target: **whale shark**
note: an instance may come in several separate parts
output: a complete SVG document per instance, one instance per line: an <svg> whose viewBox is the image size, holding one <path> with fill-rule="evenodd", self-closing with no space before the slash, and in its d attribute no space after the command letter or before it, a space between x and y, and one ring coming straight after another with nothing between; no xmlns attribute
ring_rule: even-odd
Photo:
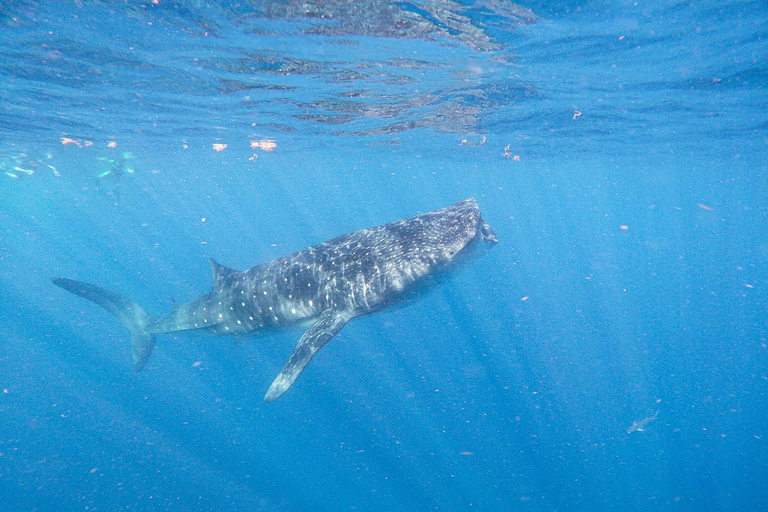
<svg viewBox="0 0 768 512"><path fill-rule="evenodd" d="M53 284L102 307L117 317L130 332L133 370L138 373L146 364L155 346L155 335L180 331L194 331L219 335L242 335L304 323L310 324L292 354L263 397L267 403L280 397L293 383L317 352L353 318L400 304L406 305L422 296L470 255L499 241L492 229L482 217L476 199L470 198L451 206L398 221L349 233L243 271L227 268L211 258L212 290L189 303L178 305L165 315L152 316L133 300L94 285L66 278L53 278Z"/></svg>

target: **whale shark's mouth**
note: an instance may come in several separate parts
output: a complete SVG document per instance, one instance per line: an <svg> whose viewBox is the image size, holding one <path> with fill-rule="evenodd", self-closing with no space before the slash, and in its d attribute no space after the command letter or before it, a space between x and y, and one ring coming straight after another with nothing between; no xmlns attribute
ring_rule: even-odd
<svg viewBox="0 0 768 512"><path fill-rule="evenodd" d="M480 237L482 241L494 244L498 243L498 239L495 233L490 226L485 220L481 220L480 233Z"/></svg>

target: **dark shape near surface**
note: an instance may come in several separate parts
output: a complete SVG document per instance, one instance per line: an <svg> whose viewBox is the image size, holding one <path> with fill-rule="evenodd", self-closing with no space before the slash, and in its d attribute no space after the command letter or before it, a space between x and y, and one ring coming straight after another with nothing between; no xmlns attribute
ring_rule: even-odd
<svg viewBox="0 0 768 512"><path fill-rule="evenodd" d="M634 421L632 425L627 428L627 433L640 432L644 432L647 426L658 418L659 410L655 410L657 411L651 416L646 417L642 419Z"/></svg>
<svg viewBox="0 0 768 512"><path fill-rule="evenodd" d="M316 353L353 318L415 298L435 284L439 277L477 249L498 242L495 234L481 216L477 202L471 198L445 208L403 220L346 234L278 259L241 271L228 268L211 259L213 279L212 291L161 316L149 315L134 301L94 285L65 278L53 278L53 284L101 306L116 316L130 330L134 372L143 368L155 346L155 334L191 330L215 334L240 335L309 321L313 323L300 339L293 353L266 393L265 401L275 400L287 390Z"/></svg>

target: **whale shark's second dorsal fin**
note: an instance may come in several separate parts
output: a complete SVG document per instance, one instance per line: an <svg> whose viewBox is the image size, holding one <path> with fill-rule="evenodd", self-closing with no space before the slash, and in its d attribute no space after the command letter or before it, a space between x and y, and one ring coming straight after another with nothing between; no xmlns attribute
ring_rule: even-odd
<svg viewBox="0 0 768 512"><path fill-rule="evenodd" d="M234 280L234 276L238 271L220 264L211 257L209 258L212 274L212 283L213 291L215 292L223 288L226 284L231 282Z"/></svg>

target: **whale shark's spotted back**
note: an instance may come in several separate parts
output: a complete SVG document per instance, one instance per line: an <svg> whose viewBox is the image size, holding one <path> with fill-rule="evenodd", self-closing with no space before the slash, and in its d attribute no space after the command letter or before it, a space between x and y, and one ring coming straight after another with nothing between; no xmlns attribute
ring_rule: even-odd
<svg viewBox="0 0 768 512"><path fill-rule="evenodd" d="M184 330L199 330L216 334L240 334L288 325L312 318L315 322L302 337L292 355L267 392L264 400L274 400L287 390L311 359L350 319L391 305L421 289L436 274L472 253L478 245L497 242L495 234L481 216L477 202L470 198L448 207L403 220L346 234L278 259L241 271L230 269L212 261L213 283L212 291L164 316L152 317L133 301L89 284L62 278L54 280L54 284L103 306L121 319L131 331L135 370L140 371L154 347L154 334Z"/></svg>

